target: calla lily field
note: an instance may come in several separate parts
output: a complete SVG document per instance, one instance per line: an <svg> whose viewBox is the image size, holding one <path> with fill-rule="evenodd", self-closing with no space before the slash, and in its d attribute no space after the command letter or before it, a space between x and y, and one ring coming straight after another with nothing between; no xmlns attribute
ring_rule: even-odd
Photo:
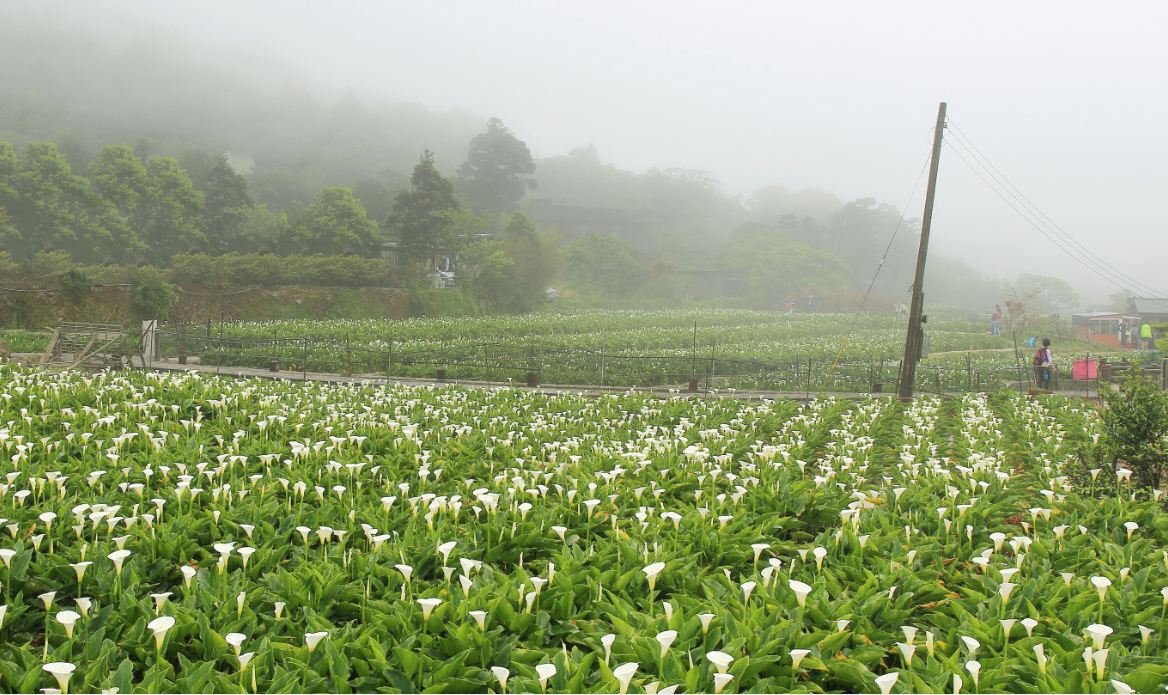
<svg viewBox="0 0 1168 695"><path fill-rule="evenodd" d="M162 342L166 355L176 357L181 347L208 364L267 368L273 358L287 369L338 373L349 372L433 379L437 367L446 370L449 378L497 381L523 378L525 370L538 371L544 384L632 386L683 385L690 376L703 376L713 387L773 391L868 391L872 381L895 382L904 340L904 319L890 315L792 314L738 309L670 309L649 311L574 311L505 316L417 318L402 321L371 319L291 320L228 323L167 333ZM936 353L920 366L919 387L934 391L997 389L1027 379L1009 337L989 335L986 324L958 317L934 316L929 325L930 349ZM1099 355L1107 346L1067 340L1057 340L1061 388L1071 387L1070 356ZM1056 331L1056 325L1030 327L1029 331ZM1023 347L1025 368L1031 353Z"/></svg>
<svg viewBox="0 0 1168 695"><path fill-rule="evenodd" d="M49 373L0 366L0 691L77 693L614 692L1110 693L1163 691L1168 682L1168 527L1159 490L1136 490L1125 469L1076 474L1101 432L1093 406L1066 398L973 394L947 398L788 401L664 398L638 393L587 396L495 388L314 384L231 379L196 373Z"/></svg>

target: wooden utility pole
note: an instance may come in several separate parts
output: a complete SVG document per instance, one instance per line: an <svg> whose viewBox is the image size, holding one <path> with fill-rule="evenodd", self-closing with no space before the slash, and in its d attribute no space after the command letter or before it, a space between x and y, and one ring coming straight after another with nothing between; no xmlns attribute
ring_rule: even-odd
<svg viewBox="0 0 1168 695"><path fill-rule="evenodd" d="M919 247L912 293L910 313L903 358L898 387L898 396L903 399L911 399L913 395L917 362L920 357L923 338L923 285L937 178L947 106L945 102L940 102L935 130Z"/></svg>

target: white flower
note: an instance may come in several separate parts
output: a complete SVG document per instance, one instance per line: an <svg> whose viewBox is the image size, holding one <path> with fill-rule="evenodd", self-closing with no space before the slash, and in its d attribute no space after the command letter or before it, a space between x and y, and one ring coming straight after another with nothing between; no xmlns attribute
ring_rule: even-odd
<svg viewBox="0 0 1168 695"><path fill-rule="evenodd" d="M650 591L654 590L656 579L659 574L664 570L666 566L664 562L656 562L647 566L642 569L646 576L648 581Z"/></svg>
<svg viewBox="0 0 1168 695"><path fill-rule="evenodd" d="M968 650L971 660L975 658L977 650L981 646L979 641L974 638L966 636L961 636L962 641Z"/></svg>
<svg viewBox="0 0 1168 695"><path fill-rule="evenodd" d="M433 610L442 603L442 599L436 598L420 598L416 601L421 607L423 614L423 620L428 620Z"/></svg>
<svg viewBox="0 0 1168 695"><path fill-rule="evenodd" d="M1102 649L1105 641L1108 636L1113 633L1113 629L1106 625L1098 624L1091 624L1084 631L1091 637L1093 649L1098 650Z"/></svg>
<svg viewBox="0 0 1168 695"><path fill-rule="evenodd" d="M549 663L537 664L535 670L542 689L546 688L548 680L556 675L557 671L557 667L553 664Z"/></svg>
<svg viewBox="0 0 1168 695"><path fill-rule="evenodd" d="M733 675L726 673L717 673L713 675L714 685L714 691L715 695L719 695L728 684L734 679Z"/></svg>
<svg viewBox="0 0 1168 695"><path fill-rule="evenodd" d="M1111 586L1111 582L1108 578L1100 576L1093 576L1089 579L1098 593L1100 602L1104 600L1107 589Z"/></svg>
<svg viewBox="0 0 1168 695"><path fill-rule="evenodd" d="M795 594L798 604L801 608L805 607L807 597L813 588L800 580L793 580L789 580L789 587Z"/></svg>
<svg viewBox="0 0 1168 695"><path fill-rule="evenodd" d="M174 617L170 616L159 616L148 623L147 627L154 635L157 649L161 650L165 639L166 633L175 625L176 621Z"/></svg>
<svg viewBox="0 0 1168 695"><path fill-rule="evenodd" d="M660 656L663 660L667 653L669 648L673 643L679 634L674 630L667 630L661 632L656 635L656 639L660 645Z"/></svg>
<svg viewBox="0 0 1168 695"><path fill-rule="evenodd" d="M305 633L305 639L306 645L309 650L310 654L315 650L320 641L324 639L328 636L328 632L324 631Z"/></svg>
<svg viewBox="0 0 1168 695"><path fill-rule="evenodd" d="M1040 643L1033 646L1033 650L1035 654L1040 673L1045 673L1048 659L1045 655L1043 644Z"/></svg>
<svg viewBox="0 0 1168 695"><path fill-rule="evenodd" d="M510 672L508 668L497 666L492 666L490 670L500 684L500 688L505 691Z"/></svg>
<svg viewBox="0 0 1168 695"><path fill-rule="evenodd" d="M611 648L615 641L617 635L609 633L601 637L601 641L605 654L604 659L606 664L608 662L611 655Z"/></svg>
<svg viewBox="0 0 1168 695"><path fill-rule="evenodd" d="M792 649L790 653L793 669L798 669L802 660L812 652L807 649Z"/></svg>
<svg viewBox="0 0 1168 695"><path fill-rule="evenodd" d="M975 660L970 660L965 663L965 667L973 679L975 688L978 687L979 681L979 674L981 666L980 663Z"/></svg>
<svg viewBox="0 0 1168 695"><path fill-rule="evenodd" d="M613 669L613 676L617 679L620 686L620 691L621 695L625 695L633 677L639 667L638 662L629 662L620 665Z"/></svg>
<svg viewBox="0 0 1168 695"><path fill-rule="evenodd" d="M713 664L717 672L722 673L727 673L735 657L720 651L711 651L706 654L707 659Z"/></svg>
<svg viewBox="0 0 1168 695"><path fill-rule="evenodd" d="M42 669L54 676L60 688L61 692L67 695L68 691L68 687L70 679L76 668L74 664L66 662L53 662L42 665Z"/></svg>
<svg viewBox="0 0 1168 695"><path fill-rule="evenodd" d="M888 695L897 682L899 677L899 672L889 672L877 677L875 681L880 690L883 695Z"/></svg>
<svg viewBox="0 0 1168 695"><path fill-rule="evenodd" d="M75 623L82 617L78 613L70 610L65 610L57 613L55 617L58 623L62 625L66 631L67 637L71 639Z"/></svg>
<svg viewBox="0 0 1168 695"><path fill-rule="evenodd" d="M486 630L486 624L487 612L480 610L471 610L468 614L474 619L480 630Z"/></svg>
<svg viewBox="0 0 1168 695"><path fill-rule="evenodd" d="M114 562L116 573L120 575L125 560L132 554L130 550L116 550L108 554L107 558Z"/></svg>

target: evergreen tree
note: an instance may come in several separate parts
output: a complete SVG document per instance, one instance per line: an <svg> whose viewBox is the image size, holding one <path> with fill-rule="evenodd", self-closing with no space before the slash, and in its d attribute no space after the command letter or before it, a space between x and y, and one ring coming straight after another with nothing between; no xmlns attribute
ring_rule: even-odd
<svg viewBox="0 0 1168 695"><path fill-rule="evenodd" d="M388 234L399 239L403 255L409 260L429 261L440 254L451 252L456 241L452 217L461 207L450 181L443 177L435 166L433 153L426 150L412 172L410 188L397 194L392 211L386 221L385 227Z"/></svg>
<svg viewBox="0 0 1168 695"><path fill-rule="evenodd" d="M148 185L135 218L142 238L150 250L152 260L165 264L177 253L201 250L206 246L206 238L202 231L203 194L195 189L188 175L174 158L151 158L146 165Z"/></svg>
<svg viewBox="0 0 1168 695"><path fill-rule="evenodd" d="M491 118L487 124L487 130L471 139L467 160L460 169L460 189L464 191L473 209L485 213L501 213L514 211L527 190L535 188L535 181L530 177L536 170L530 151L525 143L514 136L499 118Z"/></svg>
<svg viewBox="0 0 1168 695"><path fill-rule="evenodd" d="M502 309L517 312L531 311L546 299L546 288L558 269L558 253L554 242L537 231L535 227L526 217L518 213L508 216L503 233L504 250L513 261L509 282L503 294Z"/></svg>
<svg viewBox="0 0 1168 695"><path fill-rule="evenodd" d="M221 254L238 250L239 234L249 210L255 204L249 194L246 180L230 166L227 155L222 155L209 172L205 189L204 222L208 248L212 254Z"/></svg>
<svg viewBox="0 0 1168 695"><path fill-rule="evenodd" d="M137 234L139 208L149 189L149 181L145 165L134 153L130 147L125 145L108 145L101 150L96 158L89 166L92 191L96 198L96 213L102 226L108 233L113 242L105 255L110 260L125 262L144 256L149 257L149 250Z"/></svg>

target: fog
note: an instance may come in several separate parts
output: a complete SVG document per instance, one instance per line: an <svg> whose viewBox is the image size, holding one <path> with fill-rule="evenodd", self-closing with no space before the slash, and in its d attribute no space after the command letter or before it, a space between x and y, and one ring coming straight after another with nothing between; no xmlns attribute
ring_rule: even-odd
<svg viewBox="0 0 1168 695"><path fill-rule="evenodd" d="M300 89L332 100L348 92L364 102L413 103L445 115L470 137L489 116L500 116L540 159L592 144L606 163L632 171L678 168L709 171L728 193L744 198L765 185L826 191L845 201L868 196L920 216L924 185L909 199L926 159L938 102L947 101L952 122L1009 181L1067 233L1141 283L1166 293L1162 163L1168 158L1166 75L1168 4L1141 1L1106 7L1090 2L940 4L935 2L735 3L719 6L706 2L343 2L9 2L0 7L7 81L24 71L49 74L43 61L61 60L53 90L77 90L77 113L120 108L70 80L70 67L92 50L113 56L158 55L159 70L181 57L221 71L229 88L245 85ZM984 274L1006 278L1026 272L1062 277L1078 290L1085 305L1102 302L1119 288L1066 257L988 188L947 148L942 157L933 231L933 253L967 261ZM403 137L402 152L441 147ZM140 105L127 104L124 119L132 124ZM192 103L212 96L191 92ZM20 65L22 55L39 64Z"/></svg>

